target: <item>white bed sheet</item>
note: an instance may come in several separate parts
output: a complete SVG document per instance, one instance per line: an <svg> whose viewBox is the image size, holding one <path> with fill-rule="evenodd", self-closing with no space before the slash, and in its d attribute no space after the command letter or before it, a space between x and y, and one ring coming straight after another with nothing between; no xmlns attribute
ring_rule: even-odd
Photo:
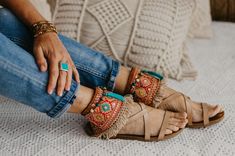
<svg viewBox="0 0 235 156"><path fill-rule="evenodd" d="M15 155L29 156L34 155L50 156L95 155L110 156L115 155L133 155L137 156L141 155L145 155L149 156L154 155L190 155L194 156L201 155L224 155L235 156L235 24L223 23L212 23L215 35L212 40L192 40L189 45L190 55L195 66L199 70L199 75L196 81L189 81L177 82L170 79L169 85L177 89L186 93L194 99L200 101L207 101L211 103L219 103L223 105L225 109L225 120L221 123L212 127L204 129L185 129L181 135L168 141L147 143L136 141L116 140L104 141L88 137L85 133L82 127L84 122L83 118L76 115L67 114L60 118L55 120L35 111L30 108L3 97L0 98L0 156Z"/></svg>

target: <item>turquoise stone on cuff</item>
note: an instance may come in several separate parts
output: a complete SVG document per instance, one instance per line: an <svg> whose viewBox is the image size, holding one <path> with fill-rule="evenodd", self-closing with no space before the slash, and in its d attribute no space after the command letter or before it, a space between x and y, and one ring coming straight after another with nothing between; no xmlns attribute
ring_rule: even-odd
<svg viewBox="0 0 235 156"><path fill-rule="evenodd" d="M164 77L160 74L155 72L143 70L142 72L146 73L160 80L162 80Z"/></svg>
<svg viewBox="0 0 235 156"><path fill-rule="evenodd" d="M105 96L117 99L123 102L125 101L124 97L118 94L110 92L104 94Z"/></svg>

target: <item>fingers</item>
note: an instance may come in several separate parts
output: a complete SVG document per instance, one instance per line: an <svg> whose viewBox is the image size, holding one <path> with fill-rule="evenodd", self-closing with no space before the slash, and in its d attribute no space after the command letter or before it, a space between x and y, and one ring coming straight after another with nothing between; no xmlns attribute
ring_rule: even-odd
<svg viewBox="0 0 235 156"><path fill-rule="evenodd" d="M34 50L34 54L35 56L36 62L40 70L43 72L47 71L47 62L44 55L42 50L40 46L39 48L35 48Z"/></svg>
<svg viewBox="0 0 235 156"><path fill-rule="evenodd" d="M56 88L56 93L61 96L62 95L64 90L65 90L69 91L71 86L73 75L74 75L75 80L79 83L80 81L78 72L76 68L73 68L74 64L68 52L60 40L57 35L48 33L43 34L45 35L41 35L34 40L34 51L35 59L41 71L47 71L48 69L49 75L48 82L47 91L50 95ZM69 67L70 67L68 71L60 71L60 64L59 64L62 60L67 62Z"/></svg>
<svg viewBox="0 0 235 156"><path fill-rule="evenodd" d="M65 88L68 92L70 90L72 78L72 69L69 69L68 74L67 72L67 76Z"/></svg>
<svg viewBox="0 0 235 156"><path fill-rule="evenodd" d="M57 95L62 96L64 89L65 89L66 79L68 76L67 77L67 72L65 71L60 70L60 74L58 79L57 88Z"/></svg>
<svg viewBox="0 0 235 156"><path fill-rule="evenodd" d="M48 89L48 93L51 94L52 94L52 93L56 86L59 75L59 72L58 61L51 59L50 61L49 76Z"/></svg>
<svg viewBox="0 0 235 156"><path fill-rule="evenodd" d="M74 74L75 79L78 83L80 82L79 77L79 76L78 72L76 68L71 68L70 62L69 64L68 62L69 68L69 70L67 71L60 70L59 67L60 62L53 59L50 59L49 79L48 88L48 93L51 94L56 87L57 85L57 91L56 91L58 96L62 96L64 90L65 90L69 91L71 86L72 80L72 75Z"/></svg>
<svg viewBox="0 0 235 156"><path fill-rule="evenodd" d="M80 83L80 79L79 74L75 65L72 63L72 73L74 76L76 82L79 83Z"/></svg>
<svg viewBox="0 0 235 156"><path fill-rule="evenodd" d="M65 88L68 92L69 91L71 86L72 78L73 74L74 75L75 81L78 83L80 83L80 79L79 74L76 68L76 67L72 61L71 59L70 64L71 64L69 70L67 74L68 74L67 77Z"/></svg>
<svg viewBox="0 0 235 156"><path fill-rule="evenodd" d="M75 79L78 83L80 82L79 77L78 71L77 70L75 66L73 67L72 68L70 64L72 63L68 63L69 69L68 71L60 71L60 74L58 79L57 88L57 94L60 96L62 96L63 92L63 90L65 90L69 91L71 86L72 80L72 75L74 72Z"/></svg>

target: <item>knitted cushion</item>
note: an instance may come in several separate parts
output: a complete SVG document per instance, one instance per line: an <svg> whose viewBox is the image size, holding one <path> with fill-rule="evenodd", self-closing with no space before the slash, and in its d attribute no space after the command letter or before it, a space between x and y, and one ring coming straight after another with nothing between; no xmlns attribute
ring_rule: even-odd
<svg viewBox="0 0 235 156"><path fill-rule="evenodd" d="M210 0L195 0L196 6L193 15L193 19L191 24L189 33L189 37L210 38L214 35L213 34L211 25L212 21L210 9Z"/></svg>
<svg viewBox="0 0 235 156"><path fill-rule="evenodd" d="M106 54L120 61L125 65L139 67L149 70L161 72L175 79L190 78L195 78L196 74L187 55L187 50L184 43L189 27L194 6L194 0L111 0L58 0L55 8L54 21L59 31L65 35L73 38L78 41Z"/></svg>
<svg viewBox="0 0 235 156"><path fill-rule="evenodd" d="M50 5L48 4L46 0L30 0L30 1L34 6L40 13L44 18L50 21L51 21L52 15L52 13L50 9ZM1 6L0 6L1 9L3 7Z"/></svg>

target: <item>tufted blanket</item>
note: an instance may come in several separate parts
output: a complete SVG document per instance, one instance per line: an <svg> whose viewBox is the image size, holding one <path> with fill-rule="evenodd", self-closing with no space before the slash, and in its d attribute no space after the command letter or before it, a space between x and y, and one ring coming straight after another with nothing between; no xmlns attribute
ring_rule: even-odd
<svg viewBox="0 0 235 156"><path fill-rule="evenodd" d="M226 112L224 121L217 125L204 129L185 129L183 133L177 137L167 141L146 143L138 141L114 140L106 141L88 137L83 130L84 122L84 118L80 116L71 114L66 114L58 119L51 119L45 115L37 112L30 108L23 105L2 97L0 99L0 156L30 156L34 155L45 156L65 156L82 155L80 156L95 155L110 156L115 155L126 156L132 155L139 156L144 155L148 156L155 155L190 155L194 156L201 155L222 155L235 156L235 30L235 24L225 23L213 23L213 27L215 34L213 40L194 40L190 42L189 49L192 60L195 66L199 70L199 75L196 81L189 81L177 82L169 79L169 85L185 93L194 99L200 101L206 101L212 103L219 103L223 105Z"/></svg>

